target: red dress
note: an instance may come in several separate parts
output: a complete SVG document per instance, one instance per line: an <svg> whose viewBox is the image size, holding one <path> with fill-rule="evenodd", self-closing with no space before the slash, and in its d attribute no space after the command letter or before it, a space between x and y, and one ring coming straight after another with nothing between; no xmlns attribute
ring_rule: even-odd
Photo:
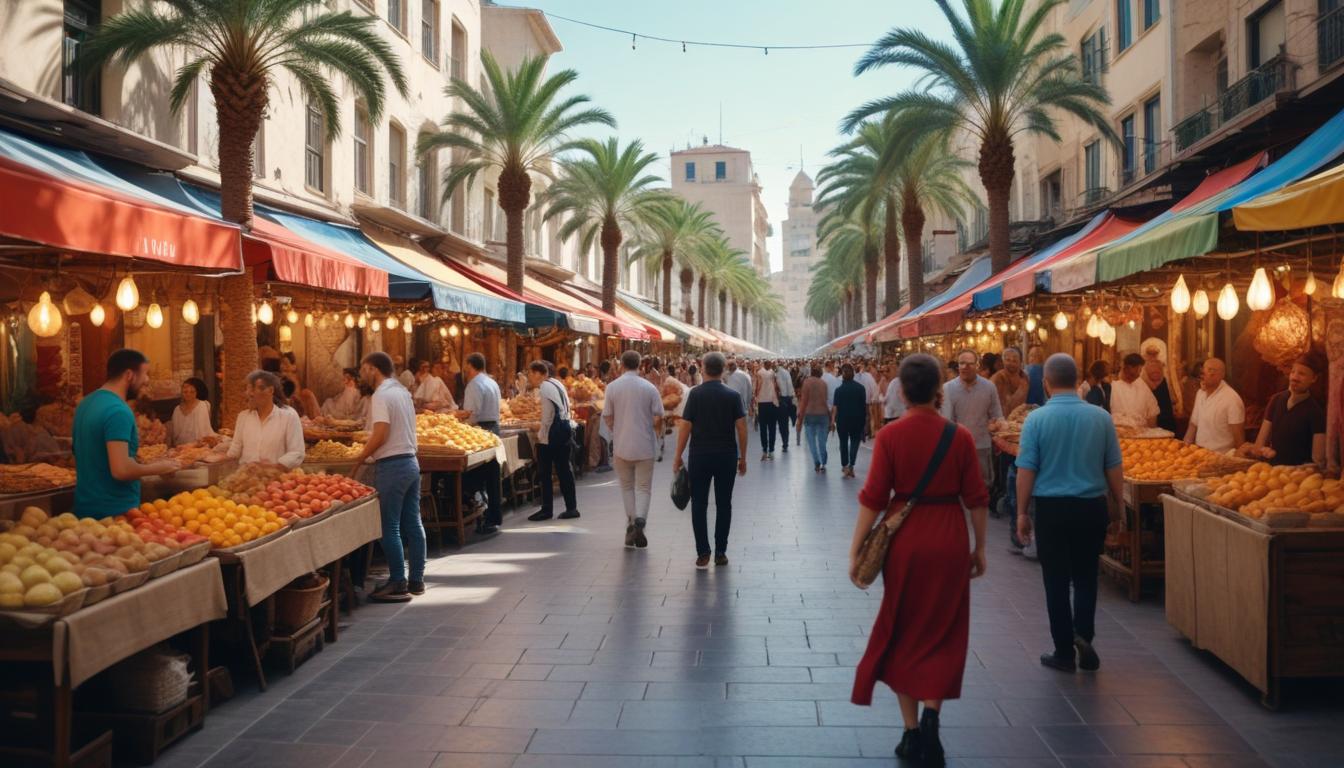
<svg viewBox="0 0 1344 768"><path fill-rule="evenodd" d="M921 700L959 698L968 647L970 590L970 541L962 504L971 509L988 505L988 493L981 476L973 439L967 429L959 427L947 454L922 497L960 497L962 503L922 503L915 508L893 538L882 574L884 593L866 651L858 666L851 702L870 706L875 683L882 681L895 691ZM884 511L894 500L904 502L917 484L941 435L945 420L935 413L915 408L878 432L868 477L858 499L868 508Z"/></svg>

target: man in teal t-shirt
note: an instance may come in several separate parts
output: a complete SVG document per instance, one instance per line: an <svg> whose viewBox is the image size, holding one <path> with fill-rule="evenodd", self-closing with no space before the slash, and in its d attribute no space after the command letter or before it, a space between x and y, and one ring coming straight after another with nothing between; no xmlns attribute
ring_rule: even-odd
<svg viewBox="0 0 1344 768"><path fill-rule="evenodd" d="M129 349L115 351L108 359L106 384L82 399L76 409L73 425L73 448L77 473L74 503L74 513L79 517L104 518L125 513L141 503L140 479L147 476L169 474L180 468L176 461L168 460L143 465L135 460L139 445L134 414L126 400L138 398L139 389L148 382L148 360L140 351Z"/></svg>

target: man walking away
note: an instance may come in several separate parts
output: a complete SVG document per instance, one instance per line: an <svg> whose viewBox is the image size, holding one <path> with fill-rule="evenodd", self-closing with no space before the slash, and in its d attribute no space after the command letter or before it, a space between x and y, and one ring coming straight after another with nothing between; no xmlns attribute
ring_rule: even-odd
<svg viewBox="0 0 1344 768"><path fill-rule="evenodd" d="M664 411L659 390L638 374L641 358L637 351L627 350L620 356L624 373L606 388L603 421L612 435L615 470L620 484L627 519L625 547L647 548L645 528L650 505L654 461L661 435Z"/></svg>
<svg viewBox="0 0 1344 768"><path fill-rule="evenodd" d="M754 394L758 409L757 417L762 451L761 461L773 461L776 436L779 420L778 384L773 369L773 363L766 361L760 369L756 372Z"/></svg>
<svg viewBox="0 0 1344 768"><path fill-rule="evenodd" d="M726 386L738 394L741 400L744 412L749 419L753 415L754 393L754 384L751 376L746 371L741 369L736 361L727 361L727 375L721 375L721 379ZM710 377L706 376L706 381Z"/></svg>
<svg viewBox="0 0 1344 768"><path fill-rule="evenodd" d="M560 519L572 519L580 517L576 501L575 485L571 462L571 447L573 431L570 421L570 406L566 390L562 382L554 377L552 364L539 360L529 364L529 381L538 390L541 402L541 421L538 433L538 480L542 495L542 507L528 517L530 521L536 522L553 519L553 504L552 467L557 475L566 509L559 515Z"/></svg>
<svg viewBox="0 0 1344 768"><path fill-rule="evenodd" d="M1042 570L1053 650L1040 656L1042 666L1071 673L1078 667L1092 672L1101 664L1093 647L1098 580L1098 561L1110 522L1118 522L1122 483L1122 460L1114 422L1104 410L1081 401L1076 393L1078 375L1075 361L1066 354L1055 354L1046 361L1043 372L1049 400L1026 419L1020 439L1020 453L1017 460L1018 534L1023 543L1031 540L1033 524L1027 505L1034 500L1037 550ZM1074 599L1070 607L1070 586Z"/></svg>
<svg viewBox="0 0 1344 768"><path fill-rule="evenodd" d="M704 382L689 393L679 425L674 473L681 470L688 443L690 447L687 466L691 488L692 520L697 550L696 568L707 568L710 561L710 548L707 527L708 498L711 482L714 488L716 509L714 557L715 566L727 566L726 550L731 520L731 499L736 475L745 475L747 436L746 414L741 396L722 383L726 360L720 352L710 352L702 360Z"/></svg>
<svg viewBox="0 0 1344 768"><path fill-rule="evenodd" d="M850 478L855 477L854 467L857 461L857 455L863 438L868 417L866 389L855 379L855 371L851 364L846 363L842 367L842 382L836 390L833 397L832 424L839 438L843 477Z"/></svg>
<svg viewBox="0 0 1344 768"><path fill-rule="evenodd" d="M778 429L782 443L782 452L787 453L789 448L789 437L791 422L797 422L797 413L795 403L795 391L794 377L786 365L776 364L775 371L779 404L778 413L779 425Z"/></svg>

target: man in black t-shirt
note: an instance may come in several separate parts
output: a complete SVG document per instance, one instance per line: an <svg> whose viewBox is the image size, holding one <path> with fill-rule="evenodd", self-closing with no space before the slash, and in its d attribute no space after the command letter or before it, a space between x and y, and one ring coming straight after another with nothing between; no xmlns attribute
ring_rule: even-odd
<svg viewBox="0 0 1344 768"><path fill-rule="evenodd" d="M707 568L710 561L710 548L707 527L708 500L711 483L714 487L716 511L714 561L717 566L727 566L726 548L731 520L731 500L736 475L745 475L747 436L746 414L740 396L721 381L727 360L720 352L710 352L702 361L704 382L689 391L678 428L677 447L673 470L680 472L685 455L691 490L692 519L697 549L696 568Z"/></svg>
<svg viewBox="0 0 1344 768"><path fill-rule="evenodd" d="M1242 445L1239 450L1244 455L1266 459L1270 464L1295 466L1312 463L1324 468L1326 461L1326 408L1310 394L1320 375L1326 371L1326 363L1316 354L1307 354L1298 358L1291 367L1288 379L1288 389L1275 395L1269 403L1255 443Z"/></svg>

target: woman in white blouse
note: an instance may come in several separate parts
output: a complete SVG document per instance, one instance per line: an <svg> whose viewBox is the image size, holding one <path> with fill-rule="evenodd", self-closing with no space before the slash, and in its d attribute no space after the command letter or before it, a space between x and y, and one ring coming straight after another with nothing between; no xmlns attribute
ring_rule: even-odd
<svg viewBox="0 0 1344 768"><path fill-rule="evenodd" d="M200 379L195 377L184 380L181 389L181 403L174 409L169 426L169 446L180 446L190 444L215 435L211 425L210 404L206 398L207 394L206 384Z"/></svg>

